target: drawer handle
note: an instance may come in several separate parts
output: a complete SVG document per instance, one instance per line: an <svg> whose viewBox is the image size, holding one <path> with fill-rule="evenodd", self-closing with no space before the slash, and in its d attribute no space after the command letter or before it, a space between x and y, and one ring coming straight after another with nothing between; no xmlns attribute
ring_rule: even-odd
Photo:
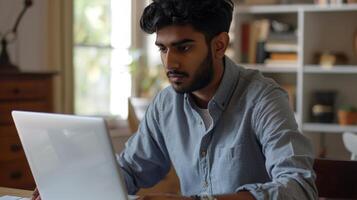
<svg viewBox="0 0 357 200"><path fill-rule="evenodd" d="M11 152L19 152L21 149L22 148L21 145L17 144L12 144L10 147Z"/></svg>
<svg viewBox="0 0 357 200"><path fill-rule="evenodd" d="M10 175L10 178L16 180L22 178L23 175L21 171L14 171L16 172L12 172Z"/></svg>

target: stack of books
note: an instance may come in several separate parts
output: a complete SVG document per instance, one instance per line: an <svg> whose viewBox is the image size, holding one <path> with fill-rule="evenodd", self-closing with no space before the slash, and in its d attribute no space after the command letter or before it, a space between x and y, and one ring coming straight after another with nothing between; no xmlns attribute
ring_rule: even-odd
<svg viewBox="0 0 357 200"><path fill-rule="evenodd" d="M275 52L270 54L270 58L265 59L265 62L266 66L273 66L271 67L278 66L276 67L283 66L288 66L295 67L297 64L297 54L295 53L285 53Z"/></svg>
<svg viewBox="0 0 357 200"><path fill-rule="evenodd" d="M241 59L243 63L247 63L254 64L258 63L260 64L264 64L268 67L281 67L285 66L290 67L296 67L297 61L297 54L298 48L297 41L297 37L295 28L291 25L267 19L261 19L241 24Z"/></svg>
<svg viewBox="0 0 357 200"><path fill-rule="evenodd" d="M257 56L259 56L261 51L261 45L266 39L269 32L270 27L270 23L268 19L264 19L260 20L255 20L251 22L243 23L241 26L241 59L243 63L250 63L252 64L257 63L261 63L258 58L258 60L257 61Z"/></svg>
<svg viewBox="0 0 357 200"><path fill-rule="evenodd" d="M287 31L281 32L271 31L268 37L267 41L265 45L265 51L269 54L268 58L265 59L264 63L268 66L288 66L295 67L297 64L298 57L297 56L298 47L297 42L297 37L295 33L295 31Z"/></svg>

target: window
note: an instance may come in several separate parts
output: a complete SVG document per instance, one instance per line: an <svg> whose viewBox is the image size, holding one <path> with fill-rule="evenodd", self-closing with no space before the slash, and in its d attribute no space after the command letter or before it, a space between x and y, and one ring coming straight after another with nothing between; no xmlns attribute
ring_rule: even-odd
<svg viewBox="0 0 357 200"><path fill-rule="evenodd" d="M131 0L74 0L74 61L75 113L83 115L118 115L123 118L127 118L127 99L131 94L131 78L129 66L131 62L131 57L129 51L131 44Z"/></svg>

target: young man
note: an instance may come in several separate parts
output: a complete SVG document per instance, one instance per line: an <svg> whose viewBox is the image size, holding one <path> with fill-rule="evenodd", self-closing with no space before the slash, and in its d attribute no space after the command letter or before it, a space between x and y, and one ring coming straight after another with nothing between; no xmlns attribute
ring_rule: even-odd
<svg viewBox="0 0 357 200"><path fill-rule="evenodd" d="M135 135L130 138L119 158L119 162L130 194L135 194L139 189L152 186L159 182L168 172L172 163L180 180L182 196L166 195L143 197L142 199L162 200L171 199L214 199L223 200L256 199L316 199L315 175L312 168L313 162L312 147L299 131L292 112L289 106L287 94L272 80L264 78L258 71L248 70L238 66L224 55L229 42L228 31L232 19L233 3L229 0L154 0L144 11L140 23L143 30L148 33L156 33L156 41L166 73L171 85L156 96L149 108Z"/></svg>
<svg viewBox="0 0 357 200"><path fill-rule="evenodd" d="M230 0L154 0L151 4L145 8L140 23L142 29L148 33L156 33L156 44L159 49L163 65L171 86L160 92L151 103L137 132L127 143L126 147L120 156L119 160L127 185L129 193L134 194L138 189L153 186L167 175L172 162L180 181L182 195L187 197L157 196L146 199L190 199L195 195L219 199L316 199L315 175L312 168L313 162L313 155L311 146L307 140L299 131L292 111L289 106L287 94L273 81L262 76L259 72L241 68L224 55L229 42L228 32L232 18L233 4Z"/></svg>

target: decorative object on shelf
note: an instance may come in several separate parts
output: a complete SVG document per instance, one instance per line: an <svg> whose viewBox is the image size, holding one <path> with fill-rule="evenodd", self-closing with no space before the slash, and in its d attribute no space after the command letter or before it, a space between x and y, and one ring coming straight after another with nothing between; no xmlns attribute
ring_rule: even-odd
<svg viewBox="0 0 357 200"><path fill-rule="evenodd" d="M338 110L338 121L340 125L356 125L357 123L357 108L351 105L343 105L345 106L341 106Z"/></svg>
<svg viewBox="0 0 357 200"><path fill-rule="evenodd" d="M265 46L265 50L269 53L269 57L264 62L267 67L281 66L288 67L296 67L297 63L297 52L298 48L297 41L296 27L291 24L275 20L271 20L271 29Z"/></svg>
<svg viewBox="0 0 357 200"><path fill-rule="evenodd" d="M357 133L349 132L344 132L343 135L343 142L347 150L349 150L351 153L351 160L357 160Z"/></svg>
<svg viewBox="0 0 357 200"><path fill-rule="evenodd" d="M313 121L319 123L333 123L335 115L334 106L337 93L336 91L324 90L318 90L320 91L315 91L313 95L312 114Z"/></svg>
<svg viewBox="0 0 357 200"><path fill-rule="evenodd" d="M347 0L347 3L350 4L356 4L357 2L357 0Z"/></svg>
<svg viewBox="0 0 357 200"><path fill-rule="evenodd" d="M330 68L334 66L335 65L346 65L348 62L348 58L345 53L339 52L325 52L323 53L316 53L314 57L315 63L320 65L322 67L326 68Z"/></svg>
<svg viewBox="0 0 357 200"><path fill-rule="evenodd" d="M18 67L11 63L11 61L9 55L7 51L7 45L10 43L15 41L17 36L17 29L20 22L28 8L33 4L32 0L24 0L24 6L22 10L16 20L14 25L12 29L5 31L2 35L0 32L1 42L0 61L0 72L3 71L19 71Z"/></svg>

